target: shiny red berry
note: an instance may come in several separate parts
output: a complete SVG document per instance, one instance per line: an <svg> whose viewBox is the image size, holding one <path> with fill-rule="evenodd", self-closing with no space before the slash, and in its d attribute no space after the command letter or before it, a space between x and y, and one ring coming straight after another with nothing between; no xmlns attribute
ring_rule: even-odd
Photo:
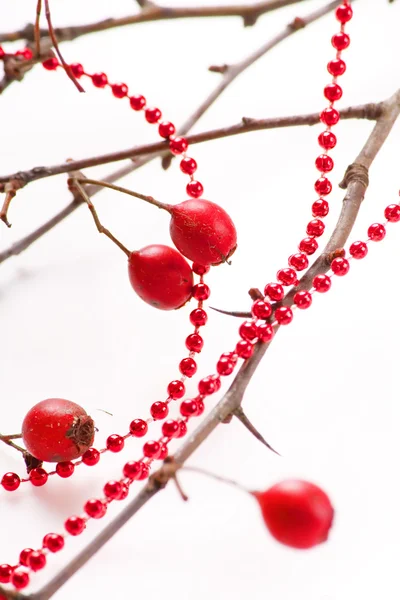
<svg viewBox="0 0 400 600"><path fill-rule="evenodd" d="M93 443L95 431L93 421L83 408L73 402L64 399L52 398L40 402L32 407L25 417L22 426L22 435L25 446L30 453L39 460L49 462L59 462L73 460L82 456Z"/></svg>
<svg viewBox="0 0 400 600"><path fill-rule="evenodd" d="M317 292L321 293L325 293L330 290L331 286L331 281L330 277L324 274L322 274L314 277L313 282L313 286Z"/></svg>
<svg viewBox="0 0 400 600"><path fill-rule="evenodd" d="M46 558L45 553L41 551L37 551L33 550L30 554L28 558L28 566L35 572L36 572L42 569L46 566Z"/></svg>
<svg viewBox="0 0 400 600"><path fill-rule="evenodd" d="M260 319L266 319L270 317L272 313L272 306L268 301L259 299L254 301L252 307L251 311L253 316Z"/></svg>
<svg viewBox="0 0 400 600"><path fill-rule="evenodd" d="M333 522L334 511L328 496L322 489L311 483L299 480L288 480L275 485L265 492L255 492L254 495L260 506L265 524L274 538L281 543L288 546L301 549L310 548L327 540L328 534Z"/></svg>
<svg viewBox="0 0 400 600"><path fill-rule="evenodd" d="M146 105L146 99L144 96L140 95L134 95L129 98L130 105L133 110L138 111L142 110Z"/></svg>
<svg viewBox="0 0 400 600"><path fill-rule="evenodd" d="M345 4L340 5L336 8L336 12L335 12L337 20L342 24L344 24L351 20L352 16L353 16L353 12L352 8L349 3L345 3Z"/></svg>
<svg viewBox="0 0 400 600"><path fill-rule="evenodd" d="M175 127L173 123L169 122L162 122L159 124L158 131L159 135L164 138L167 139L175 133Z"/></svg>
<svg viewBox="0 0 400 600"><path fill-rule="evenodd" d="M149 245L138 251L132 252L129 257L128 268L130 282L133 288L140 298L152 306L164 310L172 310L177 309L184 305L191 297L193 285L193 274L189 264L177 250L164 245Z"/></svg>
<svg viewBox="0 0 400 600"><path fill-rule="evenodd" d="M74 472L75 467L73 462L69 461L63 461L65 462L61 462L57 463L56 467L56 471L58 475L62 478L67 478L71 476Z"/></svg>
<svg viewBox="0 0 400 600"><path fill-rule="evenodd" d="M296 293L293 299L295 305L300 309L306 309L310 307L312 303L312 297L310 293L307 291L303 290Z"/></svg>
<svg viewBox="0 0 400 600"><path fill-rule="evenodd" d="M288 261L290 266L294 268L297 271L301 271L307 268L309 263L307 256L305 253L297 253L290 256Z"/></svg>
<svg viewBox="0 0 400 600"><path fill-rule="evenodd" d="M108 79L106 74L104 73L97 73L91 76L93 85L98 88L104 88L108 83Z"/></svg>
<svg viewBox="0 0 400 600"><path fill-rule="evenodd" d="M43 539L43 547L48 549L50 552L54 553L58 552L64 548L65 543L64 538L62 535L54 533L50 533L45 535Z"/></svg>
<svg viewBox="0 0 400 600"><path fill-rule="evenodd" d="M148 424L142 419L134 419L130 424L130 433L135 437L141 437L145 436L148 430Z"/></svg>
<svg viewBox="0 0 400 600"><path fill-rule="evenodd" d="M391 204L385 208L384 214L386 219L390 222L396 222L400 221L400 205L396 204Z"/></svg>
<svg viewBox="0 0 400 600"><path fill-rule="evenodd" d="M195 334L191 334L187 337L185 342L187 347L189 351L198 353L202 350L204 343L203 339L199 334L193 333Z"/></svg>
<svg viewBox="0 0 400 600"><path fill-rule="evenodd" d="M150 409L150 413L153 418L157 420L161 420L167 417L169 412L168 404L166 402L160 401L156 401L151 405Z"/></svg>
<svg viewBox="0 0 400 600"><path fill-rule="evenodd" d="M315 162L316 166L317 169L321 172L330 172L333 168L334 164L332 159L329 155L323 154L319 156L318 156Z"/></svg>
<svg viewBox="0 0 400 600"><path fill-rule="evenodd" d="M361 241L357 241L352 243L349 249L349 252L351 256L355 259L362 259L367 255L368 251L368 247L366 243Z"/></svg>
<svg viewBox="0 0 400 600"><path fill-rule="evenodd" d="M290 324L293 318L293 313L290 307L284 306L277 308L275 312L275 318L277 322L281 325L285 325Z"/></svg>
<svg viewBox="0 0 400 600"><path fill-rule="evenodd" d="M241 338L247 341L255 341L257 338L257 330L254 321L249 320L242 323L239 328L239 334Z"/></svg>
<svg viewBox="0 0 400 600"><path fill-rule="evenodd" d="M330 74L335 77L343 75L346 70L346 63L341 59L334 59L329 62L327 66L327 69Z"/></svg>
<svg viewBox="0 0 400 600"><path fill-rule="evenodd" d="M373 223L368 229L368 237L373 241L379 241L383 240L386 234L386 230L384 225L377 223Z"/></svg>
<svg viewBox="0 0 400 600"><path fill-rule="evenodd" d="M145 118L148 123L153 124L157 123L161 118L162 114L160 110L157 108L146 108L145 111Z"/></svg>
<svg viewBox="0 0 400 600"><path fill-rule="evenodd" d="M170 397L175 400L183 397L185 393L185 386L183 382L179 380L174 380L168 384L167 392L168 392L169 397Z"/></svg>
<svg viewBox="0 0 400 600"><path fill-rule="evenodd" d="M128 86L124 83L119 83L117 84L113 84L112 83L111 88L113 95L117 98L123 98L127 96L128 92Z"/></svg>
<svg viewBox="0 0 400 600"><path fill-rule="evenodd" d="M66 530L70 535L75 536L80 535L84 530L86 526L85 520L79 516L71 516L65 521L64 526Z"/></svg>
<svg viewBox="0 0 400 600"><path fill-rule="evenodd" d="M180 164L180 168L182 172L186 174L191 175L197 170L197 165L196 161L192 158L188 157L186 157L181 160Z"/></svg>
<svg viewBox="0 0 400 600"><path fill-rule="evenodd" d="M346 49L350 44L350 38L346 33L342 32L335 34L332 38L332 44L335 49L340 51Z"/></svg>
<svg viewBox="0 0 400 600"><path fill-rule="evenodd" d="M332 185L330 181L325 177L321 177L316 181L314 186L317 193L322 196L327 195L332 191Z"/></svg>
<svg viewBox="0 0 400 600"><path fill-rule="evenodd" d="M15 473L11 472L7 472L9 473L4 474L1 481L1 484L6 491L14 491L18 489L20 485L21 481L20 477Z"/></svg>
<svg viewBox="0 0 400 600"><path fill-rule="evenodd" d="M326 150L331 149L335 147L337 142L336 136L330 131L323 131L318 137L318 141L320 146Z"/></svg>
<svg viewBox="0 0 400 600"><path fill-rule="evenodd" d="M282 285L277 283L271 283L267 284L264 290L264 294L269 297L272 301L279 301L283 299L284 295L284 289Z"/></svg>
<svg viewBox="0 0 400 600"><path fill-rule="evenodd" d="M106 514L107 506L104 502L99 499L89 499L85 504L84 509L87 515L94 519L100 519Z"/></svg>
<svg viewBox="0 0 400 600"><path fill-rule="evenodd" d="M329 204L325 199L321 198L317 200L312 204L312 213L314 217L324 217L328 215L329 211Z"/></svg>
<svg viewBox="0 0 400 600"><path fill-rule="evenodd" d="M339 112L335 109L331 107L328 107L321 112L320 117L321 122L327 125L328 126L332 126L338 123L340 116ZM335 145L336 143L336 138L335 140Z"/></svg>
<svg viewBox="0 0 400 600"><path fill-rule="evenodd" d="M82 457L82 461L85 465L90 466L94 466L99 463L100 457L100 453L97 449L93 448L89 448L83 455Z"/></svg>
<svg viewBox="0 0 400 600"><path fill-rule="evenodd" d="M36 487L40 487L46 484L48 479L48 474L45 469L41 468L38 467L31 470L29 474L29 478L31 483Z"/></svg>
<svg viewBox="0 0 400 600"><path fill-rule="evenodd" d="M182 359L179 365L179 369L182 374L189 378L193 376L197 371L197 365L193 358L189 357Z"/></svg>
<svg viewBox="0 0 400 600"><path fill-rule="evenodd" d="M42 62L42 65L45 69L50 71L55 70L58 68L59 64L59 62L57 58L56 57L52 57Z"/></svg>
<svg viewBox="0 0 400 600"><path fill-rule="evenodd" d="M311 221L310 221L307 226L306 231L309 236L314 236L318 237L322 235L324 231L325 227L324 223L319 219L315 219Z"/></svg>
<svg viewBox="0 0 400 600"><path fill-rule="evenodd" d="M299 250L303 252L308 255L311 255L315 253L318 248L318 243L316 239L312 237L306 237L300 242L299 246Z"/></svg>
<svg viewBox="0 0 400 600"><path fill-rule="evenodd" d="M160 455L161 447L160 443L157 441L149 441L144 444L143 449L143 453L145 457L153 459L157 459Z"/></svg>

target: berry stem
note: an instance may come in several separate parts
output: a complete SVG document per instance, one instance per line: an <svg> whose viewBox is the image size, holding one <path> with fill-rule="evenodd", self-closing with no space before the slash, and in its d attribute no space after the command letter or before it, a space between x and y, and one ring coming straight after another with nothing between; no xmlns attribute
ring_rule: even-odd
<svg viewBox="0 0 400 600"><path fill-rule="evenodd" d="M88 195L81 185L77 179L70 179L68 183L70 187L75 187L83 199L87 204L92 215L99 233L106 235L116 245L129 257L131 253L111 232L102 225L98 216L95 208L93 204Z"/></svg>
<svg viewBox="0 0 400 600"><path fill-rule="evenodd" d="M9 435L4 435L0 433L0 441L17 450L23 454L26 454L26 450L12 441L13 439L17 439L22 437L21 434Z"/></svg>
<svg viewBox="0 0 400 600"><path fill-rule="evenodd" d="M135 192L126 188L103 181L92 179L86 178L84 179L76 179L76 181L81 184L90 184L107 188L141 199L161 209L165 210L170 213L172 208L168 205L157 200L151 196L146 195Z"/></svg>
<svg viewBox="0 0 400 600"><path fill-rule="evenodd" d="M248 494L253 494L250 490L236 481L216 474L208 471L199 467L195 467L181 466L181 470L194 472L208 477L231 486L235 487Z"/></svg>
<svg viewBox="0 0 400 600"><path fill-rule="evenodd" d="M34 29L34 38L36 53L37 57L39 57L41 53L40 50L40 19L42 4L42 0L38 0L37 2L36 11L36 17Z"/></svg>

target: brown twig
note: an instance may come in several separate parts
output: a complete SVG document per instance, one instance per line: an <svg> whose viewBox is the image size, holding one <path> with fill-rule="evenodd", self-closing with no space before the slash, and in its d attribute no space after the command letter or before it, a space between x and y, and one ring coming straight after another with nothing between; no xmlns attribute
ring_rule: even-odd
<svg viewBox="0 0 400 600"><path fill-rule="evenodd" d="M15 197L17 190L21 188L21 181L11 179L11 180L4 185L4 189L5 197L2 207L0 210L0 220L4 222L10 229L11 225L8 219L8 212L12 199Z"/></svg>
<svg viewBox="0 0 400 600"><path fill-rule="evenodd" d="M170 206L155 199L154 197L142 194L114 184L104 181L86 178L82 179L75 179L81 184L91 184L95 186L107 188L111 189L115 191L129 195L145 201L155 206L160 209L170 212Z"/></svg>
<svg viewBox="0 0 400 600"><path fill-rule="evenodd" d="M16 444L11 440L16 439L18 439L14 436L5 435L0 433L0 441L11 447L24 454L26 453L26 449L22 448L22 447Z"/></svg>
<svg viewBox="0 0 400 600"><path fill-rule="evenodd" d="M37 57L41 56L40 55L40 36L41 38L40 29L40 20L42 5L42 0L37 0L36 12L36 16L34 28L34 41L36 52Z"/></svg>

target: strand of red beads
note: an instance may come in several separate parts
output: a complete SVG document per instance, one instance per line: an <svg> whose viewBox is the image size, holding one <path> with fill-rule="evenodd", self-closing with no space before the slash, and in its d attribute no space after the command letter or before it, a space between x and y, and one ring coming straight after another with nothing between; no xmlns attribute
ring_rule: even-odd
<svg viewBox="0 0 400 600"><path fill-rule="evenodd" d="M239 328L241 339L236 346L235 351L222 354L217 364L217 374L212 374L200 380L198 386L199 394L196 398L183 400L180 406L182 420L166 420L162 426L162 437L156 441L147 441L143 447L143 457L139 460L126 462L123 468L123 479L109 481L104 485L102 498L91 498L84 504L84 514L71 516L64 522L65 534L51 533L44 536L41 548L37 551L27 547L21 552L18 565L14 566L7 564L0 565L0 583L10 583L18 590L25 588L29 584L30 578L29 571L38 571L46 566L46 554L60 551L64 547L66 535L77 536L83 532L89 520L102 518L106 513L108 505L113 501L125 499L129 492L129 486L136 480L142 480L148 477L151 463L155 460L164 460L168 454L168 445L173 438L185 436L186 424L190 418L201 415L204 410L204 398L219 390L221 383L220 376L228 376L234 371L238 358L247 359L252 356L256 342L269 342L274 334L274 327L291 324L293 317L293 309L305 310L311 306L313 293L325 293L330 290L332 275L342 277L349 272L351 260L360 260L367 256L369 243L382 241L386 235L386 224L400 222L400 204L390 204L384 211L385 221L381 223L374 223L368 228L366 241L354 241L349 248L349 257L342 256L333 259L329 273L315 276L311 291L301 290L294 295L294 307L278 307L275 312L275 320L271 323L266 321L272 314L272 305L264 300L256 300L253 304L254 321L244 321Z"/></svg>

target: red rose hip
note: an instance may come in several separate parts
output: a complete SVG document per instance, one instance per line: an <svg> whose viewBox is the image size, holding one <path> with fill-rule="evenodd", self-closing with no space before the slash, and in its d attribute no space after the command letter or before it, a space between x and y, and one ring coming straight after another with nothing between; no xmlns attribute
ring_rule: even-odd
<svg viewBox="0 0 400 600"><path fill-rule="evenodd" d="M76 459L83 455L93 443L94 437L94 422L84 409L77 404L68 400L56 398L52 398L40 402L31 408L25 417L22 426L22 437L27 450L38 460L49 462L64 462Z"/></svg>

